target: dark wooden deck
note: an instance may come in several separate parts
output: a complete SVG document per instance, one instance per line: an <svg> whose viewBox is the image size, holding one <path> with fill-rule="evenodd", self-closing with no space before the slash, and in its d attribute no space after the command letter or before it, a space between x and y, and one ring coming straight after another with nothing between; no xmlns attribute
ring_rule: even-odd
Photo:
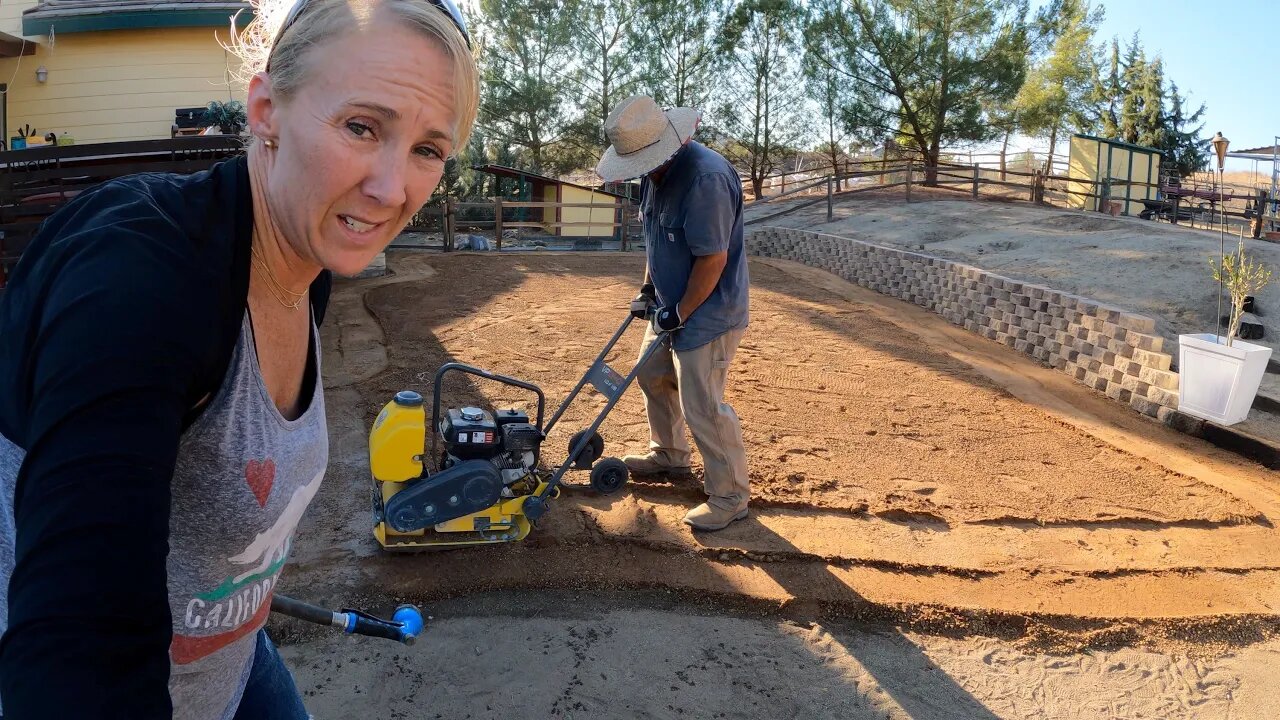
<svg viewBox="0 0 1280 720"><path fill-rule="evenodd" d="M98 184L122 176L146 172L192 173L206 169L221 160L243 151L243 140L230 136L197 136L156 140L41 147L0 152L0 293L4 288L9 273L18 262L24 250L45 219L78 194Z"/></svg>

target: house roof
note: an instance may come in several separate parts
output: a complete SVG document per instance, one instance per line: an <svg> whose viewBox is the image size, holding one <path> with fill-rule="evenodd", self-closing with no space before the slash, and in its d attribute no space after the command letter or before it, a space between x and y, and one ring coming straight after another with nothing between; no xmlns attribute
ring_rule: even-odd
<svg viewBox="0 0 1280 720"><path fill-rule="evenodd" d="M1146 153L1162 155L1161 151L1157 148L1130 143L1116 139L1105 138L1081 133L1077 133L1075 136L1099 142L1142 152Z"/></svg>
<svg viewBox="0 0 1280 720"><path fill-rule="evenodd" d="M1232 151L1244 155L1271 155L1277 153L1277 146L1263 146L1261 147Z"/></svg>
<svg viewBox="0 0 1280 720"><path fill-rule="evenodd" d="M505 166L493 164L485 164L471 167L475 170L505 177L524 178L537 182L574 187L619 198L626 198L628 196L597 187L593 187L531 172Z"/></svg>
<svg viewBox="0 0 1280 720"><path fill-rule="evenodd" d="M43 0L23 13L23 34L30 36L46 35L51 29L63 33L146 28L224 26L239 12L238 24L246 24L252 17L252 7L249 2L242 0Z"/></svg>

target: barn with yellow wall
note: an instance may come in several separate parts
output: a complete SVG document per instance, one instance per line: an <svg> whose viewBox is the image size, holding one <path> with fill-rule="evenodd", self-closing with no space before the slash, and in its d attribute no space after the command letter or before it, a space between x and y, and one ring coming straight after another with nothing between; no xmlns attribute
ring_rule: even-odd
<svg viewBox="0 0 1280 720"><path fill-rule="evenodd" d="M1097 137L1077 134L1070 139L1068 201L1071 207L1110 213L1113 208L1121 214L1137 216L1145 209L1144 200L1157 200L1161 155L1158 149Z"/></svg>
<svg viewBox="0 0 1280 720"><path fill-rule="evenodd" d="M510 221L515 214L523 222L539 222L548 235L564 237L605 239L614 237L617 233L615 223L619 222L621 202L627 198L620 195L538 174L498 165L485 165L475 169L495 175L499 178L514 180L514 183L504 183L502 196L508 200L531 201L557 204L551 207L510 209L503 215ZM586 205L586 207L562 207L566 205Z"/></svg>
<svg viewBox="0 0 1280 720"><path fill-rule="evenodd" d="M74 138L76 144L168 138L179 108L202 108L211 101L245 100L243 90L231 80L240 60L221 46L230 38L230 18L241 9L244 23L250 16L248 3L170 1L163 5L55 0L10 3L0 0L0 82L5 82L2 120L6 146L13 135L26 126L42 136L50 132Z"/></svg>
<svg viewBox="0 0 1280 720"><path fill-rule="evenodd" d="M593 207L567 207L560 209L560 221L566 223L583 223L561 226L561 236L584 237L610 237L616 233L613 224L617 215L617 198L609 194L567 184L560 184L562 203L591 205Z"/></svg>

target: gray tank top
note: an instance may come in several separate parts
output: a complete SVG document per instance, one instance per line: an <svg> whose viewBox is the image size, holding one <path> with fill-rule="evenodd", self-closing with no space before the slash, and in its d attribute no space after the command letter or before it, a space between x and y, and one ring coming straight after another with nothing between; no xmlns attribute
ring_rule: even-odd
<svg viewBox="0 0 1280 720"><path fill-rule="evenodd" d="M234 716L252 665L256 633L267 621L272 592L289 552L297 524L320 485L327 464L328 444L320 367L319 334L312 324L315 377L307 410L296 420L286 420L271 401L258 364L248 312L223 384L200 417L182 436L171 486L170 549L167 564L169 598L173 624L170 688L175 720L228 720ZM0 633L7 625L7 584L13 568L14 536L12 505L15 480L23 452L0 435Z"/></svg>

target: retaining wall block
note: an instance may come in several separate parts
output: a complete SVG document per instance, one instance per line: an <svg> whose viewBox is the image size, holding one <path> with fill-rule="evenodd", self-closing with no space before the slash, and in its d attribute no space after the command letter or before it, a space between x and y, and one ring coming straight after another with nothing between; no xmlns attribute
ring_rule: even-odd
<svg viewBox="0 0 1280 720"><path fill-rule="evenodd" d="M1170 390L1154 386L1150 386L1147 390L1146 395L1148 399L1166 408L1177 409L1179 402L1179 393L1176 389Z"/></svg>
<svg viewBox="0 0 1280 720"><path fill-rule="evenodd" d="M990 340L1009 346L1136 410L1166 422L1180 422L1177 411L1177 375L1170 371L1172 356L1163 352L1163 338L1155 334L1155 319L1099 301L1036 284L1024 283L969 265L915 252L878 246L856 240L787 228L762 228L749 233L745 243L749 254L790 260L828 271L853 283L931 310L954 324Z"/></svg>

